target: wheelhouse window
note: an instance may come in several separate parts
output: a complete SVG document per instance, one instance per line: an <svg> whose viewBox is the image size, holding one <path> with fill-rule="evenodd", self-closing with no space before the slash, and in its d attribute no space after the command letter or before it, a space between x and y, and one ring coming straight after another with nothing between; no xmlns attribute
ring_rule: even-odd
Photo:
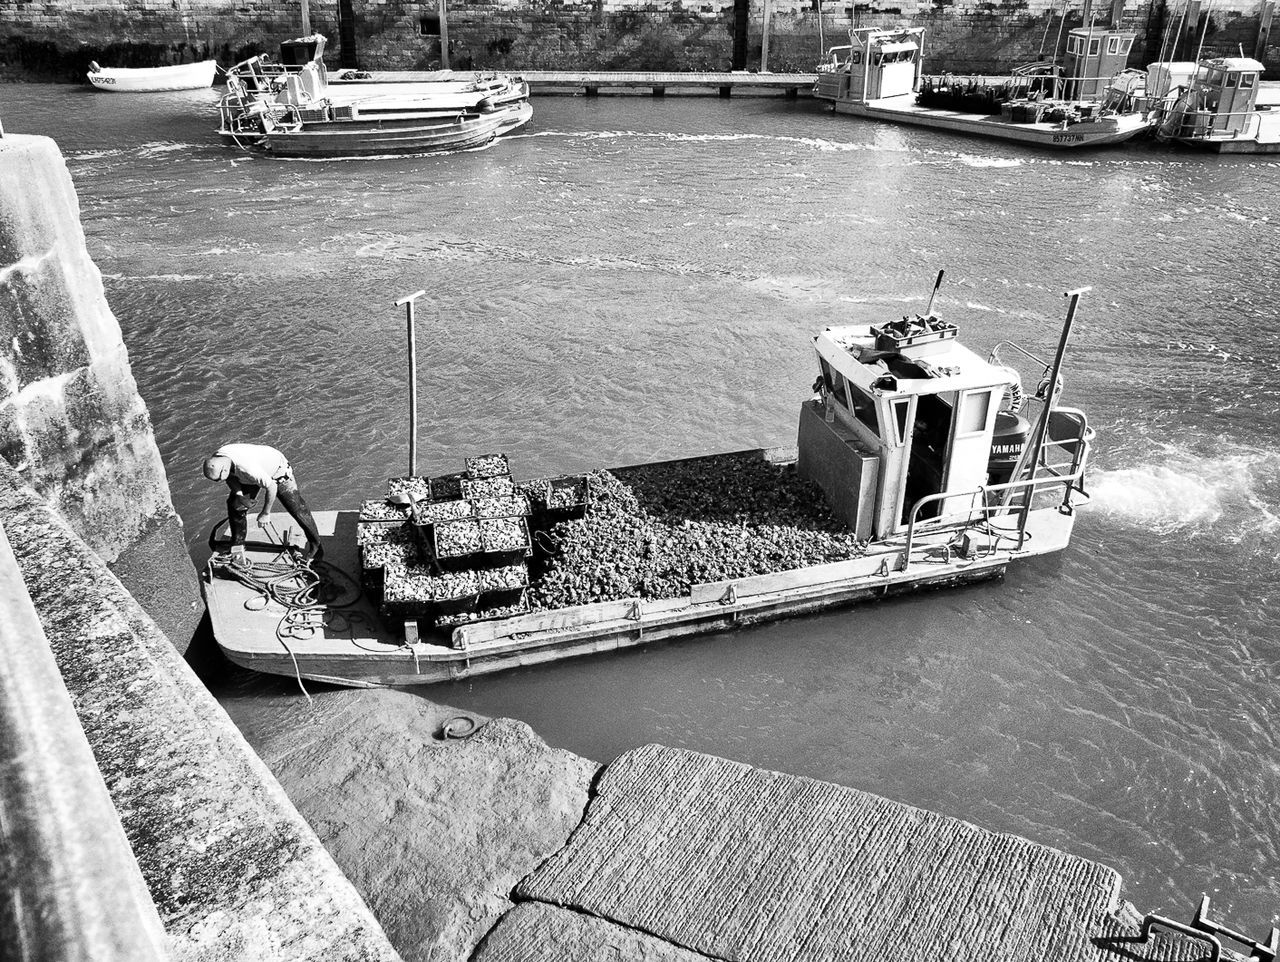
<svg viewBox="0 0 1280 962"><path fill-rule="evenodd" d="M875 401L854 384L848 384L853 413L857 420L869 428L879 437L880 432L879 424Z"/></svg>
<svg viewBox="0 0 1280 962"><path fill-rule="evenodd" d="M1099 53L1101 46L1101 38L1095 38L1090 41L1089 48L1089 57L1096 57Z"/></svg>
<svg viewBox="0 0 1280 962"><path fill-rule="evenodd" d="M1111 55L1119 54L1121 46L1121 38L1117 37L1110 37L1107 42L1107 53Z"/></svg>
<svg viewBox="0 0 1280 962"><path fill-rule="evenodd" d="M963 395L956 427L957 436L979 434L985 432L992 395L990 391L979 391Z"/></svg>
<svg viewBox="0 0 1280 962"><path fill-rule="evenodd" d="M1253 87L1256 79L1257 75L1252 73L1246 73L1240 75L1239 85L1241 89L1248 89Z"/></svg>
<svg viewBox="0 0 1280 962"><path fill-rule="evenodd" d="M892 401L896 432L896 445L902 445L906 441L910 404L909 398Z"/></svg>

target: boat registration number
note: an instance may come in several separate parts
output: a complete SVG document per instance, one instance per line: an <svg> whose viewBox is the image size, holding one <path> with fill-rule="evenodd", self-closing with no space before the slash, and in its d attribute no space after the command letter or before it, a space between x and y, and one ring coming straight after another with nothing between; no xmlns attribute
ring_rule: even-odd
<svg viewBox="0 0 1280 962"><path fill-rule="evenodd" d="M1080 134L1074 134L1064 133L1062 134L1054 134L1052 139L1054 143L1076 143L1085 141L1084 135Z"/></svg>

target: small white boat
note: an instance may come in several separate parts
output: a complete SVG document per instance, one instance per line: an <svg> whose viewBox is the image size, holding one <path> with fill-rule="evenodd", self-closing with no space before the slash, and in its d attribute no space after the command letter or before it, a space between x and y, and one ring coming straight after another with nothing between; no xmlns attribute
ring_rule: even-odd
<svg viewBox="0 0 1280 962"><path fill-rule="evenodd" d="M91 84L99 90L127 93L158 92L207 88L212 85L217 65L216 60L208 60L204 62L147 68L104 68L92 63L87 77Z"/></svg>

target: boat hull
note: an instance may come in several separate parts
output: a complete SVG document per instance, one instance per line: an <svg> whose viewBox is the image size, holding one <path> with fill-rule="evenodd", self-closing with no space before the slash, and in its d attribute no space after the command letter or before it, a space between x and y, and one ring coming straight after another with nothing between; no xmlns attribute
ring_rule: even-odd
<svg viewBox="0 0 1280 962"><path fill-rule="evenodd" d="M917 530L909 548L903 536L872 543L866 555L849 560L694 586L688 595L662 600L630 598L470 624L407 644L401 626L383 621L372 602L363 596L311 636L282 641L276 630L285 609L274 604L252 611L260 597L240 582L207 574L202 583L216 641L229 661L252 670L357 687L402 686L428 684L662 641L670 641L907 593L996 578L1014 561L1062 550L1069 543L1074 517L1048 506L1030 511L1023 548L1016 548L1016 538L990 527L971 530L971 550L963 557L953 550L956 532ZM342 584L359 584L361 570L356 547L357 512L316 512L327 562L345 573ZM279 557L280 531L264 542L249 545L250 556L263 563ZM301 532L292 531L293 543L301 543Z"/></svg>
<svg viewBox="0 0 1280 962"><path fill-rule="evenodd" d="M837 100L832 102L835 113L943 130L951 132L1004 140L1051 149L1084 149L1114 145L1127 141L1151 129L1151 123L1137 115L1125 115L1072 124L1028 123L1019 124L1004 120L999 115L981 116L918 106L901 98L891 98L886 100L859 102Z"/></svg>
<svg viewBox="0 0 1280 962"><path fill-rule="evenodd" d="M173 91L206 88L212 86L217 66L216 61L210 60L198 63L148 68L103 68L87 75L89 81L96 89L116 93L137 93Z"/></svg>
<svg viewBox="0 0 1280 962"><path fill-rule="evenodd" d="M532 114L532 107L525 103L487 114L467 115L462 120L450 119L441 116L374 120L357 119L305 123L297 129L275 128L264 132L262 140L268 150L277 155L291 157L342 158L434 153L472 149L483 146L498 136L527 122Z"/></svg>

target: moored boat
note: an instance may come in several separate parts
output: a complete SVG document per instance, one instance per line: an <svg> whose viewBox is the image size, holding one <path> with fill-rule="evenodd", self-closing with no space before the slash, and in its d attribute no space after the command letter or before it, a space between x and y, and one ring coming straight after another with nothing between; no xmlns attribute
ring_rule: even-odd
<svg viewBox="0 0 1280 962"><path fill-rule="evenodd" d="M282 43L281 63L273 63L258 55L228 71L228 91L219 106L221 138L241 146L258 145L283 156L352 157L434 152L473 148L528 122L532 115L527 83L517 78L491 73L460 75L444 70L437 81L387 85L368 83L331 84L322 59L326 38L316 35Z"/></svg>
<svg viewBox="0 0 1280 962"><path fill-rule="evenodd" d="M1005 343L984 358L959 344L957 326L928 313L885 323L829 327L816 337L817 395L801 404L796 448L764 449L632 466L580 476L514 481L501 454L469 458L462 474L392 479L386 496L368 500L360 511L317 513L326 561L315 574L295 560L296 530L265 530L247 552L254 566L241 568L219 553L205 572L204 589L216 640L229 660L251 669L350 685L421 684L714 631L922 589L999 577L1009 564L1068 546L1093 434L1082 411L1059 405L1062 360L1080 292L1073 292L1056 354L1048 361Z"/></svg>
<svg viewBox="0 0 1280 962"><path fill-rule="evenodd" d="M850 44L830 48L814 88L815 98L831 102L834 112L1058 149L1096 147L1122 143L1151 128L1152 120L1141 110L1122 111L1092 98L1101 96L1104 87L1096 73L1087 71L1115 41L1115 57L1126 56L1132 35L1100 35L1084 42L1077 71L1046 73L1037 68L1002 78L974 78L957 86L954 77L925 78L922 72L923 28L892 30L861 28L850 31Z"/></svg>
<svg viewBox="0 0 1280 962"><path fill-rule="evenodd" d="M1243 57L1206 58L1196 66L1195 73L1161 117L1156 132L1158 140L1177 142L1222 153L1280 153L1280 110L1258 102L1264 65L1255 59Z"/></svg>
<svg viewBox="0 0 1280 962"><path fill-rule="evenodd" d="M92 63L86 79L97 89L110 92L125 93L160 92L207 88L212 85L217 67L216 61L208 60L196 63L144 68L108 68Z"/></svg>

